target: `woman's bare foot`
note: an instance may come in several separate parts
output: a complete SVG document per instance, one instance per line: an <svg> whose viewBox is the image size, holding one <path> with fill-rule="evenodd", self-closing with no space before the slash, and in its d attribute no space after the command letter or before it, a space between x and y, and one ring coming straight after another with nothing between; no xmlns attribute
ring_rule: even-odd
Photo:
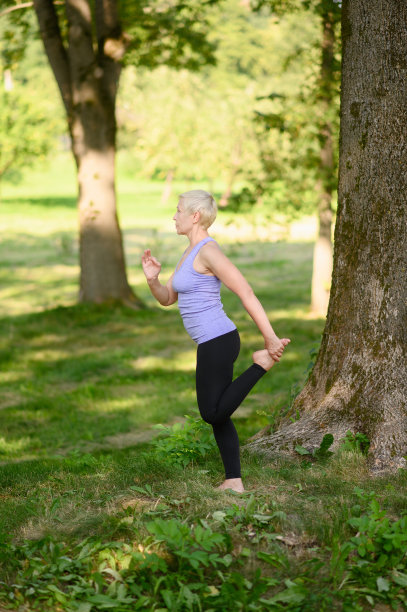
<svg viewBox="0 0 407 612"><path fill-rule="evenodd" d="M239 493L243 493L245 491L242 480L241 478L233 478L231 479L226 479L221 485L217 487L217 490L226 490L230 489L234 491Z"/></svg>
<svg viewBox="0 0 407 612"><path fill-rule="evenodd" d="M266 371L270 370L276 362L270 355L267 349L257 351L252 354L253 362L261 366Z"/></svg>

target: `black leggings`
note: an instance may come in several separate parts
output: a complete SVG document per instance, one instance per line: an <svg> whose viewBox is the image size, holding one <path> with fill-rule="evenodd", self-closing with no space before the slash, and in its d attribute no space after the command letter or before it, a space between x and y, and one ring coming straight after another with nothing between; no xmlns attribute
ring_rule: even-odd
<svg viewBox="0 0 407 612"><path fill-rule="evenodd" d="M241 478L238 435L230 417L253 387L266 372L260 365L253 364L237 378L233 381L233 365L238 356L240 348L240 338L237 329L198 345L197 353L196 388L198 405L203 420L212 425L215 438L220 451L225 470L225 478Z"/></svg>

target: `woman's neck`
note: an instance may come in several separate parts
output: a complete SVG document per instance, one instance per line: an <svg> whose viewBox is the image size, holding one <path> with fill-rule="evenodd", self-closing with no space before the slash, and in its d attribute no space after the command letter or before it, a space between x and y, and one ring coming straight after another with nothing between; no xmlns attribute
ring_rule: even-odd
<svg viewBox="0 0 407 612"><path fill-rule="evenodd" d="M190 233L187 234L190 244L191 249L204 239L208 237L209 237L209 235L206 229L205 229L200 226L196 226L194 225Z"/></svg>

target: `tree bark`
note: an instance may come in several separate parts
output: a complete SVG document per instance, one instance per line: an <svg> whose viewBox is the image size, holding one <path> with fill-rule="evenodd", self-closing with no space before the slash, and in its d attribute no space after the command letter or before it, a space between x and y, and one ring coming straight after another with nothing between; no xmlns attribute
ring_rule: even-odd
<svg viewBox="0 0 407 612"><path fill-rule="evenodd" d="M407 178L405 159L407 147L407 4L394 0L344 0L342 7L342 44L343 48L338 209L335 238L333 280L327 320L318 357L307 383L292 407L300 412L300 420L284 424L278 432L254 441L248 448L252 451L269 454L278 447L290 451L296 443L312 449L319 446L324 434L333 433L337 445L347 430L364 433L370 439L369 464L373 472L380 473L406 466L407 440L407 210L406 202Z"/></svg>
<svg viewBox="0 0 407 612"><path fill-rule="evenodd" d="M87 0L66 0L66 13L68 28L68 45L64 45L58 20L52 0L33 0L45 49L61 93L66 112L73 153L77 168L80 236L80 300L98 303L119 301L134 307L142 305L133 293L127 281L121 233L116 212L115 176L116 121L115 114L116 93L120 74L120 62L125 50L125 40L118 20L115 0L95 0L95 25L93 29L91 11Z"/></svg>
<svg viewBox="0 0 407 612"><path fill-rule="evenodd" d="M322 52L319 88L319 106L324 119L320 129L320 177L317 183L317 190L319 194L318 217L318 237L314 248L311 305L311 311L319 315L326 316L328 307L331 282L333 260L332 237L332 189L335 178L333 142L332 137L332 125L327 118L333 102L334 94L334 67L335 27L336 21L333 9L322 11Z"/></svg>

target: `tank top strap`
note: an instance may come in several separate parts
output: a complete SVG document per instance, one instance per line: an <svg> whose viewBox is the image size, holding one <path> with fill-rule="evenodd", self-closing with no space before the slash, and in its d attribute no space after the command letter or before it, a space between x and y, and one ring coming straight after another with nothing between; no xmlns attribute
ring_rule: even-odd
<svg viewBox="0 0 407 612"><path fill-rule="evenodd" d="M193 252L195 257L196 255L202 247L210 241L216 241L211 237L207 237L201 241L192 249L191 254L192 254Z"/></svg>
<svg viewBox="0 0 407 612"><path fill-rule="evenodd" d="M196 256L202 247L210 241L215 241L212 237L208 237L197 243L188 256L187 259L189 261L189 265L193 268L193 262Z"/></svg>

